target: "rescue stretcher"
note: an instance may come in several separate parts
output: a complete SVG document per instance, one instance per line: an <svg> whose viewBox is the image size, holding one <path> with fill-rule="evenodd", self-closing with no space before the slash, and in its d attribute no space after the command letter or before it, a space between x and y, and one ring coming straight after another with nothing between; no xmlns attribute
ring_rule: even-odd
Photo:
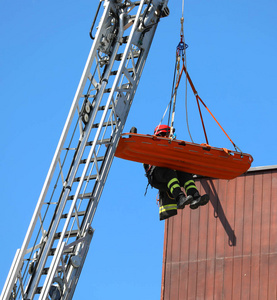
<svg viewBox="0 0 277 300"><path fill-rule="evenodd" d="M178 140L171 140L170 138L132 133L124 133L120 139L115 154L116 157L128 160L182 171L193 174L222 179L233 179L245 173L250 167L253 160L252 156L250 154L233 151L225 148L216 148L206 144L199 144Z"/></svg>

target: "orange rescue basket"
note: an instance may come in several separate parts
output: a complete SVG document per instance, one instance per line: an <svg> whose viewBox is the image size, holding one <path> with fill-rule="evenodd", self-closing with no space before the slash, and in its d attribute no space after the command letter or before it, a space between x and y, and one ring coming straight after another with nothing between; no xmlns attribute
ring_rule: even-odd
<svg viewBox="0 0 277 300"><path fill-rule="evenodd" d="M252 156L249 154L228 150L224 148L216 148L206 144L197 144L179 140L172 140L168 138L149 135L145 135L132 133L124 133L120 139L115 155L117 157L128 160L182 171L190 173L214 178L225 179L233 179L245 173L250 167L253 160Z"/></svg>

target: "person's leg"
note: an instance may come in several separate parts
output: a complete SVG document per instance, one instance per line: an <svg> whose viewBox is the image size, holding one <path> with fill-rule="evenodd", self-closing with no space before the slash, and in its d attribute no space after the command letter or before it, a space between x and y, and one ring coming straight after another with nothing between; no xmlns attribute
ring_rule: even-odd
<svg viewBox="0 0 277 300"><path fill-rule="evenodd" d="M180 182L181 186L183 186L187 195L188 196L192 196L193 198L193 200L190 206L191 209L195 209L199 207L200 206L206 205L209 201L209 195L205 194L202 197L199 193L195 184L192 174L179 171L176 171L178 178Z"/></svg>
<svg viewBox="0 0 277 300"><path fill-rule="evenodd" d="M170 197L168 191L159 191L159 216L160 220L164 220L168 218L177 214L177 204L175 200L171 195Z"/></svg>
<svg viewBox="0 0 277 300"><path fill-rule="evenodd" d="M160 190L169 190L170 194L173 196L177 203L178 208L184 208L186 204L187 205L191 203L192 199L192 197L190 196L186 197L181 189L180 183L178 179L176 171L166 168L159 167L155 167L154 171L153 172L153 187L155 187L159 189Z"/></svg>

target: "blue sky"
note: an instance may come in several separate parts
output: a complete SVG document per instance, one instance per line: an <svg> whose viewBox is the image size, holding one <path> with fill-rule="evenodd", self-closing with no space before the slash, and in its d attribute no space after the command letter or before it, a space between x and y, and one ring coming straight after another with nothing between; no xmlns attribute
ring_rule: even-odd
<svg viewBox="0 0 277 300"><path fill-rule="evenodd" d="M84 67L92 42L89 37L89 30L99 1L79 0L45 1L41 0L9 1L0 0L0 95L1 107L0 172L1 216L0 220L1 232L0 289L2 289L16 250L22 243L44 181ZM277 4L275 0L256 1L196 0L185 0L184 21L185 38L188 45L187 54L188 70L199 94L233 140L243 152L251 153L254 158L253 166L275 165L277 141L274 134L277 124L276 82L277 24L276 18ZM150 189L144 198L146 182L141 164L121 160L115 158L92 225L95 231L88 256L75 293L75 299L152 299L160 299L164 224L158 220L158 208L155 201L157 191ZM125 132L135 125L141 133L151 133L160 120L170 99L176 48L179 38L182 1L169 0L171 15L160 21L125 128ZM176 130L178 139L189 140L186 124L184 97L185 83L183 79L177 99ZM194 99L189 92L189 123L194 142L205 142ZM210 145L233 149L230 143L203 111Z"/></svg>

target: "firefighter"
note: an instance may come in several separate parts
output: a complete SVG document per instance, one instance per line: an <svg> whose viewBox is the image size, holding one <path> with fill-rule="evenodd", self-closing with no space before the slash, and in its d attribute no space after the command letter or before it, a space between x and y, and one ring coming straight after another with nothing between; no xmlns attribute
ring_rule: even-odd
<svg viewBox="0 0 277 300"><path fill-rule="evenodd" d="M166 219L177 214L177 209L183 209L186 205L190 205L190 209L196 209L200 206L206 205L209 201L209 195L205 194L202 196L200 195L194 182L192 174L191 174L176 170L144 164L144 168L150 185L155 188L159 190L159 202L160 206L159 211L160 220ZM170 127L166 125L160 125L155 128L154 135L164 137L169 137L170 131ZM186 196L181 188L182 186L185 190Z"/></svg>

